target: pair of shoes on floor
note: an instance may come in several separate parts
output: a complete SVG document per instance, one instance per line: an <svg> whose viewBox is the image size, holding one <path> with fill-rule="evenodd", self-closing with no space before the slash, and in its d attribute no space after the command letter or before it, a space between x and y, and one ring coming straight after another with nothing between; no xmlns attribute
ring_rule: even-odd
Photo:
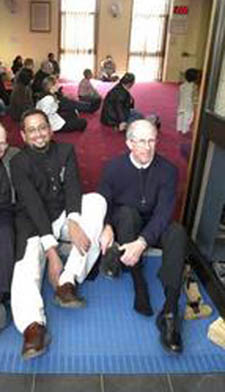
<svg viewBox="0 0 225 392"><path fill-rule="evenodd" d="M120 258L122 253L119 249L118 243L114 243L111 247L108 248L105 254L106 255L102 255L100 260L99 271L104 277L109 278L116 278L120 276L121 272L121 265Z"/></svg>
<svg viewBox="0 0 225 392"><path fill-rule="evenodd" d="M34 322L28 326L25 330L23 334L24 341L23 342L22 355L23 359L29 359L34 358L41 355L45 353L49 344L51 340L50 336L49 335L45 326L37 322Z"/></svg>
<svg viewBox="0 0 225 392"><path fill-rule="evenodd" d="M202 295L201 295L198 284L194 277L190 277L185 281L184 286L184 290L186 294L187 298L187 304L185 309L184 318L185 320L189 320L204 319L210 317L213 311L210 305L205 304L203 301Z"/></svg>
<svg viewBox="0 0 225 392"><path fill-rule="evenodd" d="M78 308L83 307L86 305L86 301L83 297L79 297L76 292L76 286L69 282L57 287L56 290L54 300L55 304L65 308Z"/></svg>
<svg viewBox="0 0 225 392"><path fill-rule="evenodd" d="M162 310L157 317L156 322L156 324L160 332L160 340L163 347L167 352L178 354L182 352L183 350L182 338L181 338L178 315L176 314L170 313L166 313Z"/></svg>

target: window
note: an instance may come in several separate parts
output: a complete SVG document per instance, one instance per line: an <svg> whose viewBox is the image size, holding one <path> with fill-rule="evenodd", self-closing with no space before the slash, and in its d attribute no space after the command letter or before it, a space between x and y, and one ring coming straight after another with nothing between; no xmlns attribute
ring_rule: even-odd
<svg viewBox="0 0 225 392"><path fill-rule="evenodd" d="M83 69L88 68L94 70L95 64L95 30L96 8L96 0L75 1L73 0L61 0L61 37L60 54L61 76L74 80L80 80L83 75Z"/></svg>
<svg viewBox="0 0 225 392"><path fill-rule="evenodd" d="M145 80L149 81L154 80L161 80L162 69L164 54L165 39L169 9L169 0L134 0L132 18L128 69L136 75L136 79L140 81Z"/></svg>

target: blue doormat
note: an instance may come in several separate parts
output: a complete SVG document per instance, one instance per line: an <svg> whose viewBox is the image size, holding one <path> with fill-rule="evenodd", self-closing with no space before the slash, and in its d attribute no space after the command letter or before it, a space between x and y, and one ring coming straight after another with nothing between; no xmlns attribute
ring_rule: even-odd
<svg viewBox="0 0 225 392"><path fill-rule="evenodd" d="M76 374L129 374L198 373L225 372L225 351L212 343L207 339L208 325L219 316L215 309L211 319L200 321L183 321L182 328L182 333L184 344L184 354L177 356L164 352L159 342L157 329L155 325L155 316L160 310L164 301L161 285L157 277L157 272L161 261L161 257L146 257L144 266L149 285L155 315L149 318L138 314L133 310L133 290L131 278L129 273L124 273L120 279L112 281L98 276L95 281L87 281L81 286L80 290L87 300L87 308L75 310L60 309L53 304L53 293L51 287L45 282L44 289L48 326L52 336L52 342L46 354L41 357L25 361L21 357L22 337L12 324L0 334L0 372L15 373ZM182 296L181 301L181 310L184 310L185 300Z"/></svg>

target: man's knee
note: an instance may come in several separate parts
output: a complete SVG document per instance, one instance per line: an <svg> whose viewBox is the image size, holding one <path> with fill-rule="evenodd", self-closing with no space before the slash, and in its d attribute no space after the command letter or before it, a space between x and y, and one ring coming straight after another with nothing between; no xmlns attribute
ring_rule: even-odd
<svg viewBox="0 0 225 392"><path fill-rule="evenodd" d="M134 219L138 217L139 217L138 211L134 208L129 206L122 206L117 208L117 214L120 218L121 219Z"/></svg>
<svg viewBox="0 0 225 392"><path fill-rule="evenodd" d="M85 194L83 197L85 202L90 206L92 210L99 211L103 213L104 214L106 213L107 205L106 199L100 194L96 192L92 192L92 193Z"/></svg>
<svg viewBox="0 0 225 392"><path fill-rule="evenodd" d="M182 238L186 239L187 237L186 231L183 226L178 222L172 222L169 227L167 231L167 234L176 238Z"/></svg>

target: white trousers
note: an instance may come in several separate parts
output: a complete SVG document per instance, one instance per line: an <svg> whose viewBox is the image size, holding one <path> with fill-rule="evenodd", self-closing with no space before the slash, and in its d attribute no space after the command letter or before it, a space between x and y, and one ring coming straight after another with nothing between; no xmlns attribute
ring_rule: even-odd
<svg viewBox="0 0 225 392"><path fill-rule="evenodd" d="M44 305L41 293L42 280L45 268L46 260L44 251L39 235L28 239L23 259L16 262L14 268L11 292L11 304L14 321L17 328L22 334L31 323L36 322L42 324L46 324L46 318L44 309ZM75 245L72 245L62 273L60 277L59 284L61 285L67 282L74 283L75 278L80 284L84 281L97 259L100 252L99 237L102 231L104 219L106 211L106 200L99 194L93 193L82 196L82 208L79 223L91 241L91 245L89 250L85 256L81 256ZM58 238L68 240L68 226L65 212L63 212L59 218L52 225L54 235Z"/></svg>
<svg viewBox="0 0 225 392"><path fill-rule="evenodd" d="M177 117L177 123L176 128L177 126L177 131L182 133L184 134L190 131L191 125L192 124L194 115L193 110L185 110L187 111L178 112Z"/></svg>

